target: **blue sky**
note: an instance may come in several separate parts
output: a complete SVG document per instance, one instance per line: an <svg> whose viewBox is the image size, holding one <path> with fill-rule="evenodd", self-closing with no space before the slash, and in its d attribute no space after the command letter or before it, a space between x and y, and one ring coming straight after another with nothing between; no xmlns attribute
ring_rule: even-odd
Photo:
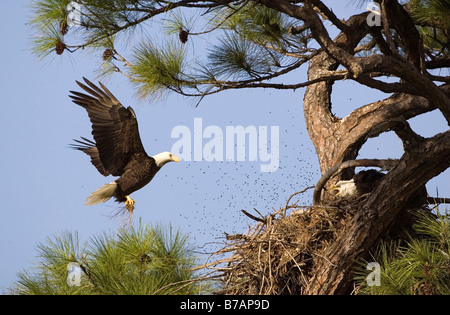
<svg viewBox="0 0 450 315"><path fill-rule="evenodd" d="M0 293L16 279L17 273L36 264L36 245L63 231L77 231L84 241L105 231L116 231L121 225L120 220L110 218L118 206L114 202L88 207L84 206L84 199L98 187L113 180L100 175L90 163L86 155L68 148L73 138L90 137L91 128L86 112L67 97L69 90L80 90L74 82L85 76L93 80L96 63L101 56L65 53L60 57L54 55L39 63L30 52L29 1L2 1L0 5L1 49L2 70L0 74L1 109L0 130L2 175L0 181L2 195L0 231ZM260 172L261 161L222 162L193 161L167 164L148 186L132 194L136 204L134 220L155 224L169 224L190 235L192 243L200 247L207 243L201 250L213 250L223 238L223 233L243 232L254 222L240 213L241 208L251 212L255 208L265 215L283 206L291 194L315 183L320 177L318 163L304 125L302 107L303 89L292 92L259 89L230 91L205 98L197 109L188 99L175 95L158 102L138 102L132 87L124 77L114 76L106 85L125 106L133 106L138 118L141 137L148 154L152 155L170 149L177 140L170 137L175 126L187 126L193 132L195 118L202 118L203 128L210 125L217 126L225 131L226 126L279 126L279 169L271 173ZM333 98L336 114L344 116L357 106L384 98L382 93L346 81L335 84ZM396 158L402 155L400 142L393 133L387 133L376 139L370 139L362 149L360 157ZM424 136L431 136L448 128L437 111L409 121L415 131ZM435 195L438 188L441 196L450 196L449 169L427 185L430 194ZM355 8L334 5L333 9L338 17L349 16ZM300 197L300 204L310 203L311 192Z"/></svg>

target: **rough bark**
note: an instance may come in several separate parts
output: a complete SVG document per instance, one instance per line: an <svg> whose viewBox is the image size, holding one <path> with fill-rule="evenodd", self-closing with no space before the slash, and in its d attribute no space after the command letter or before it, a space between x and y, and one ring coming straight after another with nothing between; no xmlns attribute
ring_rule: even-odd
<svg viewBox="0 0 450 315"><path fill-rule="evenodd" d="M427 65L422 54L420 37L409 15L396 1L390 0L383 1L383 27L369 28L366 22L366 13L354 16L337 26L343 31L338 37L332 40L315 10L319 10L318 1L306 1L300 6L282 1L262 1L263 4L304 21L323 50L320 54L311 59L308 71L308 81L315 80L328 75L342 65L348 70L347 78L376 89L394 94L385 99L362 106L343 119L332 114L331 95L334 81L330 80L309 85L304 95L303 106L307 130L316 150L322 174L342 162L355 159L361 147L369 137L375 137L384 131L394 130L403 142L404 154L384 178L382 182L359 207L360 211L348 224L348 233L331 246L323 258L317 258L315 265L316 273L304 293L308 294L347 294L351 288L352 266L357 258L365 255L368 251L394 224L401 213L422 204L425 197L424 186L428 181L450 167L450 131L425 139L414 133L405 120L438 108L450 125L450 89L448 84L439 86L432 79L425 69ZM365 57L356 57L354 53L358 44L367 34L371 34L381 53ZM400 57L396 48L382 32L395 28L403 44L405 54ZM401 80L395 84L373 79L383 74L396 76ZM353 168L342 171L341 179L352 178ZM333 21L333 15L322 8L321 13ZM430 67L437 66L429 62Z"/></svg>
<svg viewBox="0 0 450 315"><path fill-rule="evenodd" d="M450 167L450 130L428 139L424 139L412 146L395 167L385 177L382 184L370 195L365 204L361 205L360 210L350 223L346 234L329 248L326 258L316 262L316 273L310 284L309 288L304 292L308 294L344 294L349 293L351 283L352 267L356 259L365 254L368 250L386 231L386 227L390 226L400 213L421 204L420 198L425 196L416 195L419 189L430 179Z"/></svg>

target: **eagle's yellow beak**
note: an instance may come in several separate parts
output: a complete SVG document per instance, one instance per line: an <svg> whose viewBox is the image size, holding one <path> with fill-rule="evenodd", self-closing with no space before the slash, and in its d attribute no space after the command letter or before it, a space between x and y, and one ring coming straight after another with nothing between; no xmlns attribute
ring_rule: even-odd
<svg viewBox="0 0 450 315"><path fill-rule="evenodd" d="M179 164L180 160L178 156L177 158L177 156L172 154L171 157L172 161L178 162Z"/></svg>

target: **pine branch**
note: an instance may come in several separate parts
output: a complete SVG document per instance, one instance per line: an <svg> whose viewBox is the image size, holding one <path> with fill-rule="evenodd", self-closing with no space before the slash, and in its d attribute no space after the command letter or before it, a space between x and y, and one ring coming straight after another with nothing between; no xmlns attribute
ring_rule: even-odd
<svg viewBox="0 0 450 315"><path fill-rule="evenodd" d="M162 49L157 47L150 40L146 43L141 43L136 49L131 63L132 65L129 70L131 76L139 86L138 91L142 97L151 96L155 96L162 97L168 88L177 88L182 80L183 74L184 50L180 45L172 42L167 43Z"/></svg>
<svg viewBox="0 0 450 315"><path fill-rule="evenodd" d="M178 231L173 231L172 227L166 227L143 225L139 225L126 230L121 230L117 235L104 233L90 239L80 251L77 233L65 233L60 237L49 238L45 244L40 244L38 248L41 261L34 273L26 271L19 274L19 279L10 290L12 294L48 294L52 295L61 294L195 294L209 287L199 285L198 281L208 281L207 277L198 280L192 269L196 261L187 238ZM67 281L68 274L67 267L69 262L77 262L83 274L81 278L69 285Z"/></svg>

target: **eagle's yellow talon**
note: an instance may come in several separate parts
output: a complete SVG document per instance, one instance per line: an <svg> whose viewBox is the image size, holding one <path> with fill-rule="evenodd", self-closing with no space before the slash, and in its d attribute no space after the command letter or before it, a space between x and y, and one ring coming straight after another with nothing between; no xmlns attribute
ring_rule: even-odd
<svg viewBox="0 0 450 315"><path fill-rule="evenodd" d="M129 196L127 195L126 197L125 206L127 210L131 213L133 212L134 208L135 201Z"/></svg>

